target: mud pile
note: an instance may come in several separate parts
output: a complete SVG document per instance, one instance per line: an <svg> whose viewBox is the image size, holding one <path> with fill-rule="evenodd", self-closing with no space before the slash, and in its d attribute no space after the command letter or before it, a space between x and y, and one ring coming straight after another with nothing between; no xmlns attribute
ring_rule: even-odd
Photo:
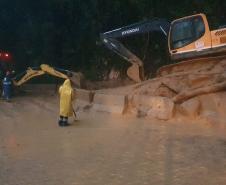
<svg viewBox="0 0 226 185"><path fill-rule="evenodd" d="M222 60L215 63L210 63L189 71L185 69L182 71L173 72L172 74L168 74L162 77L156 78L145 82L136 86L128 96L128 110L131 110L138 115L155 117L161 119L169 119L182 116L194 119L203 119L209 122L224 122L225 116L224 112L226 111L225 102L226 92L225 94L226 84L226 60Z"/></svg>
<svg viewBox="0 0 226 185"><path fill-rule="evenodd" d="M106 89L91 91L77 90L78 100L75 104L78 110L87 109L87 107L91 110L108 112L112 113L129 114L133 114L139 117L155 118L163 120L168 120L176 118L195 119L211 123L220 123L224 124L226 115L226 67L226 60L216 60L216 62L209 62L203 63L198 66L189 67L187 70L185 65L182 69L172 69L171 73L165 74L159 73L159 77L138 84L110 89Z"/></svg>

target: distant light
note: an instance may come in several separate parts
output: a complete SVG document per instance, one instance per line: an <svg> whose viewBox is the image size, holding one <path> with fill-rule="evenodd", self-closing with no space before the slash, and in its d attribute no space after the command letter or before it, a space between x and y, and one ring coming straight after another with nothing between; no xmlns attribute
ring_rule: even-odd
<svg viewBox="0 0 226 185"><path fill-rule="evenodd" d="M7 53L6 52L5 57L9 57L9 54Z"/></svg>

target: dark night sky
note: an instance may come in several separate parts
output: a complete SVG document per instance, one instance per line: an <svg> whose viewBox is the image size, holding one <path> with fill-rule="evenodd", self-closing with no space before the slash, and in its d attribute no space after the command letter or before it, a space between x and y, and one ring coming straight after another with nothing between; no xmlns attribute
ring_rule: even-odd
<svg viewBox="0 0 226 185"><path fill-rule="evenodd" d="M1 0L0 5L1 9L0 14L0 49L10 51L13 55L18 69L23 69L29 66L35 66L43 63L47 63L62 67L71 68L77 70L92 71L103 62L108 60L110 65L112 65L111 60L120 61L120 59L96 44L99 40L99 33L121 26L126 25L154 17L162 17L171 20L180 17L189 15L195 12L201 12L206 13L210 21L211 25L216 26L214 25L226 23L225 17L225 10L226 1L220 0L201 0L185 1L173 0L169 1L159 0L111 0L109 1L103 0L10 0Z"/></svg>

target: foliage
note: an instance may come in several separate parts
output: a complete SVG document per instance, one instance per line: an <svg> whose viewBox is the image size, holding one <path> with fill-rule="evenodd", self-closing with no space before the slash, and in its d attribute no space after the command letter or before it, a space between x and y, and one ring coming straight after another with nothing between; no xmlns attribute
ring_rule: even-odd
<svg viewBox="0 0 226 185"><path fill-rule="evenodd" d="M1 0L0 4L1 8L0 15L0 48L4 50L10 50L13 54L18 70L22 70L28 66L36 66L42 63L47 63L59 67L63 67L77 71L79 70L87 73L90 78L99 79L99 73L103 73L109 70L113 66L120 69L124 69L127 64L117 56L100 45L99 37L99 33L139 21L156 17L161 17L166 18L170 21L176 18L200 12L206 13L212 26L216 26L222 23L226 23L225 11L226 1L222 0L193 0L189 1L169 0L116 0L112 1L102 0L41 0L37 1L25 0ZM165 52L163 45L153 44L152 42L148 43L148 50L146 47L148 34L129 42L131 47L141 58L145 56L146 59L155 58ZM167 63L165 59L161 64L153 65L156 68ZM157 46L160 50L155 50Z"/></svg>

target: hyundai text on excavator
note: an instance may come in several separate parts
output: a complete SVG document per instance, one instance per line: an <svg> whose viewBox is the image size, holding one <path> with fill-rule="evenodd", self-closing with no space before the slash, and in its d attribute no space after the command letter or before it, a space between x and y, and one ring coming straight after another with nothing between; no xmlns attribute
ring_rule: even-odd
<svg viewBox="0 0 226 185"><path fill-rule="evenodd" d="M164 19L160 19L156 18L151 20L134 24L103 33L100 34L101 41L109 48L121 56L133 65L127 69L127 75L133 80L137 82L145 80L143 64L142 60L126 48L117 38L122 38L138 34L141 34L149 32L159 32L163 33L168 41L168 48L170 57L173 62L180 62L161 67L157 72L159 76L160 76L174 72L182 71L196 68L198 64L203 65L203 63L212 65L222 59L226 58L226 28L220 28L216 30L210 30L208 22L206 16L203 14L197 14L193 15L180 18L175 20L170 23Z"/></svg>

